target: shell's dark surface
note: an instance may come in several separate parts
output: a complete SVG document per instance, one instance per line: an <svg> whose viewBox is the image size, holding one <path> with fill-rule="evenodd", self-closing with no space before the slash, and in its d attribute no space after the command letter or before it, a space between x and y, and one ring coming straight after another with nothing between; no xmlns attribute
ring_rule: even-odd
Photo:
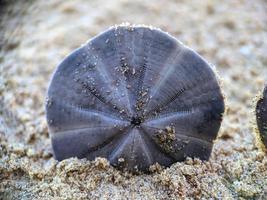
<svg viewBox="0 0 267 200"><path fill-rule="evenodd" d="M260 134L261 139L267 149L267 85L266 85L264 90L262 98L257 102L256 111L256 118L258 127Z"/></svg>
<svg viewBox="0 0 267 200"><path fill-rule="evenodd" d="M164 166L168 166L177 161L182 161L187 157L197 157L204 160L209 158L213 143L220 126L224 109L223 97L216 77L210 66L196 53L183 45L169 35L159 30L145 27L137 27L120 26L110 29L92 39L88 43L72 53L59 65L54 74L49 88L46 106L46 112L55 158L59 160L71 157L86 158L91 160L97 157L106 157L112 165L131 170L147 170L151 164L159 163Z"/></svg>

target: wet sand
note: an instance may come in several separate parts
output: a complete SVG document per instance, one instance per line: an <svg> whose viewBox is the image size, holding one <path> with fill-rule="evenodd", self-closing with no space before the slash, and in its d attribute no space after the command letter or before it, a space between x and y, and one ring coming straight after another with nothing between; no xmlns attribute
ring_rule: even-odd
<svg viewBox="0 0 267 200"><path fill-rule="evenodd" d="M262 91L264 83L267 79L267 4L264 0L214 1L209 0L197 1L125 1L67 1L21 1L8 5L1 14L0 32L0 199L192 199L267 199L267 157L257 144L255 133L255 98ZM58 162L53 159L51 145L45 118L44 107L45 95L51 75L56 67L65 56L92 37L111 26L123 22L152 25L170 33L186 45L194 49L215 66L221 80L222 89L226 99L227 110L217 140L215 141L211 159L207 162L189 159L184 162L173 164L170 168L162 169L158 166L154 166L152 174L134 175L116 170L104 159L99 158L92 162L73 158Z"/></svg>

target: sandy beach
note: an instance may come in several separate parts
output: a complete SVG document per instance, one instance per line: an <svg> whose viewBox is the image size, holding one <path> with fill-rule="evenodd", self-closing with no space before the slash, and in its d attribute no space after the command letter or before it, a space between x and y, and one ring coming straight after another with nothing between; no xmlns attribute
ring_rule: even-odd
<svg viewBox="0 0 267 200"><path fill-rule="evenodd" d="M267 2L263 0L214 1L210 0L196 1L192 0L188 1L140 0L135 1L117 0L112 1L96 0L85 1L81 0L73 1L54 0L28 1L3 2L0 8L0 147L0 199L267 199L267 154L260 148L256 138L255 113L256 100L262 91L267 78ZM221 88L225 98L226 110L218 136L214 143L211 159L205 162L188 158L185 162L175 163L171 167L164 169L159 166L154 166L151 174L135 175L115 169L104 158L98 158L94 161L72 158L59 162L54 160L45 115L45 96L52 73L63 58L94 36L112 26L124 22L151 25L169 33L196 51L215 67L221 81Z"/></svg>

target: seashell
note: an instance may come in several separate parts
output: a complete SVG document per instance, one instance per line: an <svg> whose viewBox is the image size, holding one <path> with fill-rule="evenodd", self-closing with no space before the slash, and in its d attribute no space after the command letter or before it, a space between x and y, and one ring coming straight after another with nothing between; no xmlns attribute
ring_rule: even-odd
<svg viewBox="0 0 267 200"><path fill-rule="evenodd" d="M160 30L143 26L125 26L113 27L97 36L65 58L57 68L52 78L48 91L46 106L47 119L55 158L61 160L71 157L85 158L92 160L98 157L107 158L112 165L122 169L148 171L150 165L157 163L163 166L169 166L175 162L185 160L186 156L207 160L211 153L213 142L217 135L221 123L224 110L224 101L217 78L209 64L195 52L182 44L170 35Z"/></svg>
<svg viewBox="0 0 267 200"><path fill-rule="evenodd" d="M265 146L266 148L267 146L267 84L264 89L262 98L259 99L256 106L256 119L260 137L261 140Z"/></svg>

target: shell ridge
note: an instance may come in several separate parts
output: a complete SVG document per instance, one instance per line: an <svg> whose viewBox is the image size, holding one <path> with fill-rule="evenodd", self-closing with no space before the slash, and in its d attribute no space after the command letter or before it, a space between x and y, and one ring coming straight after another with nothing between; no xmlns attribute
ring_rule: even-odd
<svg viewBox="0 0 267 200"><path fill-rule="evenodd" d="M96 68L98 72L99 75L105 84L109 91L111 91L115 97L114 99L120 99L120 95L115 89L111 87L113 80L110 78L109 74L112 75L109 73L108 73L104 66L106 66L104 62L103 63L103 58L99 59L98 60L98 64ZM122 107L122 104L118 104L113 101L115 100L109 100L109 101L104 98L103 95L96 95L98 91L94 92L93 89L91 89L89 85L85 83L85 85L94 96L104 103L108 105L112 108L114 108L114 106L119 108L117 111L121 114L127 116L125 117L129 118L129 116L123 112L120 112L121 111L125 109ZM92 46L93 47L89 49L92 51L92 54L98 54L98 53L94 47ZM88 49L88 53L90 52ZM102 64L99 64L100 63Z"/></svg>
<svg viewBox="0 0 267 200"><path fill-rule="evenodd" d="M69 148L67 147L73 148L74 146L78 147L82 150L83 153L80 152L78 156L79 158L86 157L91 153L96 150L103 147L113 141L117 139L122 134L123 130L124 129L121 130L119 129L112 133L108 134L102 131L101 133L101 137L106 139L102 142L99 142L101 138L96 139L92 139L94 140L94 142L90 144L90 140L88 140L88 135L94 135L96 131L87 132L87 130L92 130L87 128L82 128L84 129L79 129L63 131L53 135L52 134L53 142L62 140L59 138L69 138L68 141L70 142L64 149ZM81 146L79 147L77 142L77 137L81 139L82 139L82 144L79 144ZM64 153L67 157L70 157L71 152L65 152L69 150L65 150ZM53 144L53 150L57 151L57 149ZM89 147L91 146L89 145L95 145L93 146ZM88 143L89 144L85 144L83 143Z"/></svg>
<svg viewBox="0 0 267 200"><path fill-rule="evenodd" d="M93 96L99 100L99 101L108 106L113 110L114 110L119 113L123 115L127 118L129 118L124 112L120 112L120 109L123 110L122 108L118 109L118 105L113 104L113 102L109 101L102 96L96 93L97 91L89 87L91 86L87 85L89 84L85 82L82 83L78 82L82 87L83 88L90 92Z"/></svg>
<svg viewBox="0 0 267 200"><path fill-rule="evenodd" d="M212 141L208 141L202 138L191 135L186 135L178 133L178 131L175 131L175 135L178 135L176 136L183 138L181 137L185 137L189 139L194 139L202 142L205 143L213 144ZM146 127L160 131L162 130L162 128L154 127L150 126L146 126Z"/></svg>
<svg viewBox="0 0 267 200"><path fill-rule="evenodd" d="M170 65L170 66L164 74L158 81L152 88L150 93L150 97L152 97L146 102L144 107L147 107L151 101L151 100L157 91L161 86L167 78L171 72L173 69L174 71L174 65L172 65L179 56L181 56L181 52L184 50L179 47L176 48L178 49L175 49L172 55L165 61L165 65ZM168 62L172 59L173 59L171 63ZM165 67L162 67L162 69L165 69ZM174 55L174 59L173 57Z"/></svg>
<svg viewBox="0 0 267 200"><path fill-rule="evenodd" d="M156 162L162 165L166 165L166 163L173 162L175 162L175 159L171 156L162 150L159 146L149 135L144 129L141 125L140 130L143 134L141 136L146 144L146 148L150 147L150 152L151 156L154 161L155 164ZM158 161L159 156L162 160Z"/></svg>
<svg viewBox="0 0 267 200"><path fill-rule="evenodd" d="M67 129L59 131L56 132L56 135L62 135L66 134L71 133L74 131L80 131L92 129L105 128L109 128L112 126L91 126L87 127L82 127L70 129Z"/></svg>
<svg viewBox="0 0 267 200"><path fill-rule="evenodd" d="M88 150L87 154L91 153L99 149L104 148L102 147L109 145L107 144L113 143L117 140L119 140L121 135L128 129L126 128L121 130L120 130L116 133L118 134L115 134L106 140L104 141L100 144L93 147L88 148Z"/></svg>
<svg viewBox="0 0 267 200"><path fill-rule="evenodd" d="M129 122L117 116L112 114L113 113L107 112L105 112L98 110L85 107L79 107L75 105L70 104L66 102L64 102L64 108L68 109L72 109L77 111L89 113L95 115L106 117L111 119L114 120L122 122Z"/></svg>
<svg viewBox="0 0 267 200"><path fill-rule="evenodd" d="M193 103L189 105L192 107L190 110L187 109L188 105L185 104L184 107L186 109L182 110L177 110L174 112L178 112L189 111L196 108L205 107L203 106L207 106L213 101L218 100L222 97L220 95L216 96L213 96L213 99L209 100L204 99L196 104L195 104L193 100L198 99L200 99L200 97L205 95L209 95L209 93L213 92L218 90L218 87L213 87L215 88L211 88L205 92L199 93L195 95L194 96L189 98L191 103ZM183 90L181 94L178 94L178 97L177 97L173 99L169 99L171 100L167 102L166 105L160 106L155 110L149 111L151 112L147 114L163 111L164 109L165 108L172 103L176 103L174 102L180 99L178 99L185 91L185 90L188 91L187 89ZM193 88L195 87L191 87L191 89ZM198 85L197 83L196 86ZM160 117L160 114L159 115Z"/></svg>
<svg viewBox="0 0 267 200"><path fill-rule="evenodd" d="M159 105L155 105L149 109L150 110L146 112L149 114L150 112L154 112L155 107L158 107L157 111L158 110L160 110L167 106L178 98L185 92L193 89L196 87L203 87L203 84L209 83L212 80L203 78L202 79L200 84L200 80L198 81L196 81L190 84L191 83L184 84L174 95L169 98L167 98L167 100L163 102ZM183 75L190 74L187 69L187 66L186 66L181 63L179 63L180 70L181 68L185 72L178 75ZM183 55L181 55L184 52L180 52L182 53L180 55L176 60L177 62L177 59L179 60ZM178 67L176 66L174 65L174 67ZM185 52L187 51L183 51ZM180 84L182 84L181 82Z"/></svg>
<svg viewBox="0 0 267 200"><path fill-rule="evenodd" d="M109 159L110 160L114 162L115 157L119 157L117 156L121 154L118 154L123 152L123 149L127 143L128 138L131 136L129 133L131 131L130 128L128 129L124 132L126 134L122 135L122 139L121 137L120 139L117 143L115 148L113 150L108 157Z"/></svg>
<svg viewBox="0 0 267 200"><path fill-rule="evenodd" d="M120 55L119 58L120 67L123 68L125 66L126 68L128 64L126 55L125 54L127 53L123 52L123 51L125 47L123 46L121 41L119 40L125 39L125 34L121 34L119 31L119 29L118 27L115 31L115 34L117 34L116 41L117 47L116 49L119 55ZM128 106L131 111L131 115L133 115L134 112L132 107L130 99L129 90L127 88L128 83L126 74L124 73L122 73L124 78L123 77L124 83L124 88L126 92L127 96L128 104ZM118 37L119 35L120 37L120 38Z"/></svg>
<svg viewBox="0 0 267 200"><path fill-rule="evenodd" d="M164 118L166 118L179 115L181 116L190 115L194 113L195 109L192 108L191 110L187 109L189 110L184 109L186 110L179 110L174 112L168 113L160 114L156 116L153 116L149 118L146 118L146 122L144 123L146 123L156 120Z"/></svg>
<svg viewBox="0 0 267 200"><path fill-rule="evenodd" d="M150 165L154 163L154 159L153 155L149 149L148 146L146 139L144 138L144 134L139 134L139 135L141 139L142 145L141 144L142 149L145 154L145 156L149 162L150 164ZM141 128L140 130L139 128L140 132L142 132Z"/></svg>
<svg viewBox="0 0 267 200"><path fill-rule="evenodd" d="M145 44L142 52L144 54L143 59L142 65L140 73L138 80L138 86L136 91L136 95L137 99L136 97L135 107L137 110L137 114L139 114L139 112L138 108L140 109L138 105L138 103L143 99L139 98L141 97L140 94L142 94L144 80L146 71L147 71L147 47ZM140 40L144 41L144 37L145 31L142 29L141 28L142 32L141 38Z"/></svg>
<svg viewBox="0 0 267 200"><path fill-rule="evenodd" d="M119 116L112 115L109 113L104 113L104 112L92 109L85 109L76 105L71 104L63 100L59 102L57 99L53 100L52 106L47 105L46 109L48 110L53 109L53 111L48 111L47 116L48 122L54 126L50 126L50 131L54 132L58 132L66 130L74 130L78 128L78 129L82 127L95 126L100 122L103 124L108 125L108 123L110 128L116 124L119 126L127 126L131 123L130 122L123 119L119 118ZM55 120L53 119L58 117L56 117L56 116L64 114L65 113L64 117L62 117ZM70 126L70 123L67 121L71 121L76 125L74 126ZM57 115L52 118L51 119L51 115L55 115L56 114ZM67 127L71 127L71 129L69 128ZM49 122L52 121L51 123Z"/></svg>
<svg viewBox="0 0 267 200"><path fill-rule="evenodd" d="M202 83L198 82L194 82L191 84L186 85L188 86L184 86L172 96L165 101L160 105L156 105L151 108L146 114L147 116L151 115L151 113L159 112L172 103L180 99L183 94L185 94L185 92L189 92L191 90L195 90L200 87L202 87L202 88L207 86L207 84L213 82L214 80L207 79L204 79L203 78ZM206 90L207 91L199 93L193 95L195 96L189 98L190 100L199 98L202 95L207 94L214 91L219 89L218 86L216 86L212 88L206 88ZM207 104L210 103L203 100L204 101L203 104ZM219 96L216 98L220 98L222 96ZM201 105L200 103L199 106ZM156 109L154 108L157 107Z"/></svg>
<svg viewBox="0 0 267 200"><path fill-rule="evenodd" d="M173 155L166 153L160 145L156 142L154 138L152 138L150 134L142 127L141 128L143 132L145 137L155 146L156 146L159 151L168 158L172 160L173 161L177 160L175 159L177 158L173 157Z"/></svg>
<svg viewBox="0 0 267 200"><path fill-rule="evenodd" d="M131 156L132 162L138 164L137 161L138 157L140 156L146 159L147 160L143 160L144 163L148 164L149 167L152 163L152 159L153 160L152 156L146 147L146 144L143 139L140 128L135 128L129 133L133 135L133 137L131 145ZM138 155L138 152L142 152L141 155Z"/></svg>

